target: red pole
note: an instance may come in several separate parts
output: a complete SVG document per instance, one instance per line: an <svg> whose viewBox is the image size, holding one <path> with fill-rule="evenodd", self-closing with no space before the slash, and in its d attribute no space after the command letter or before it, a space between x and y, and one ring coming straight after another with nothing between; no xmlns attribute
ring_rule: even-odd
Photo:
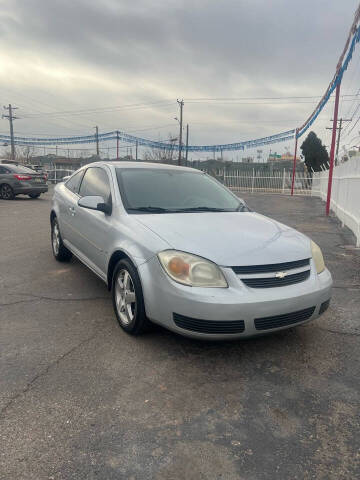
<svg viewBox="0 0 360 480"><path fill-rule="evenodd" d="M119 160L119 133L117 130L117 160Z"/></svg>
<svg viewBox="0 0 360 480"><path fill-rule="evenodd" d="M339 102L340 88L341 82L339 81L336 88L336 92L335 101L333 121L332 138L330 154L330 164L328 182L327 200L326 205L326 214L328 217L330 210L331 197L332 183L333 172L334 162L334 158L336 138L337 130L338 110Z"/></svg>
<svg viewBox="0 0 360 480"><path fill-rule="evenodd" d="M296 128L295 133L295 146L294 153L293 166L292 179L291 194L293 197L294 188L294 184L296 168L297 147L298 140L297 135L298 131Z"/></svg>

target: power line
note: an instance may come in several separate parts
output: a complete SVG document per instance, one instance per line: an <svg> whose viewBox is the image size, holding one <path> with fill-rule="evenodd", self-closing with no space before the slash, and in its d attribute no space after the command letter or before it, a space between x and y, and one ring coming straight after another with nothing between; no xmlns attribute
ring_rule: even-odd
<svg viewBox="0 0 360 480"><path fill-rule="evenodd" d="M316 96L292 96L270 97L211 97L189 98L185 98L186 102L190 102L211 101L219 101L254 100L279 100L302 99L317 99L322 97L318 95ZM355 94L344 94L340 97L349 97L358 96L359 93Z"/></svg>
<svg viewBox="0 0 360 480"><path fill-rule="evenodd" d="M221 101L217 102L217 105L225 105L229 106L240 105L261 105L259 106L266 105L285 105L308 104L314 104L318 103L317 100L310 101L306 100L304 101L284 101L280 102L274 101L269 101L245 102L239 101L225 102L221 103ZM194 104L192 105L198 104L202 105L208 103L213 103L211 102L207 102L187 101L187 104ZM346 102L353 101L353 99L344 99L343 102ZM335 100L329 100L328 103L331 103Z"/></svg>
<svg viewBox="0 0 360 480"><path fill-rule="evenodd" d="M174 104L174 102L164 101L159 101L141 104L132 104L109 107L105 107L77 110L71 110L47 112L32 113L24 113L22 118L58 117L71 116L81 116L98 113L110 113L122 110L136 110L150 108L154 106L161 107L169 106ZM292 97L254 97L220 98L196 98L187 100L187 103L197 104L195 103L220 102L226 102L224 103L233 102L230 104L239 104L260 105L277 103L284 104L316 103L316 101L290 101L284 102L284 100L316 99L320 97L316 96L294 96ZM345 95L342 97L355 97L360 94ZM343 101L352 101L352 98L350 98ZM255 102L249 102L249 100L255 100ZM270 100L276 100L276 102L268 101Z"/></svg>
<svg viewBox="0 0 360 480"><path fill-rule="evenodd" d="M358 123L360 119L360 116L359 116L356 121L352 127L347 133L346 139L349 136L354 129ZM360 108L360 103L359 106Z"/></svg>
<svg viewBox="0 0 360 480"><path fill-rule="evenodd" d="M335 165L339 164L338 163L338 155L340 142L341 134L342 128L343 130L342 123L345 122L351 122L351 119L345 119L341 118L337 120L336 119L336 123L339 122L339 127L335 127L338 132L336 149L335 160ZM329 130L333 130L333 127L325 127ZM334 122L335 120L330 120Z"/></svg>
<svg viewBox="0 0 360 480"><path fill-rule="evenodd" d="M173 101L159 101L157 102L146 103L140 104L134 104L124 105L109 107L105 107L88 109L78 110L59 111L47 112L42 112L38 114L24 114L24 118L36 118L42 116L58 116L77 115L81 115L95 113L105 113L122 110L135 110L147 108L151 108L154 106L166 106L175 104Z"/></svg>

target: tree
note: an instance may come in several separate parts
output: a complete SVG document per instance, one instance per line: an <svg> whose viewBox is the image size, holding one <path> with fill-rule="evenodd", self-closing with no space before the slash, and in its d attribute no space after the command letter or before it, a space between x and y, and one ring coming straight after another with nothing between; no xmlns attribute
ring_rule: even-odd
<svg viewBox="0 0 360 480"><path fill-rule="evenodd" d="M161 149L153 148L146 151L144 155L144 159L148 161L153 161L163 163L172 163L174 155L175 145L178 140L171 134L169 134L167 142L168 148Z"/></svg>
<svg viewBox="0 0 360 480"><path fill-rule="evenodd" d="M31 163L31 158L33 157L34 153L35 150L33 146L24 146L18 153L18 157L21 163L27 164Z"/></svg>
<svg viewBox="0 0 360 480"><path fill-rule="evenodd" d="M325 168L328 168L329 156L327 151L325 147L315 133L316 132L311 131L301 146L302 153L305 159L305 163L307 168L309 172L313 171L320 171L322 170L321 166L324 165Z"/></svg>

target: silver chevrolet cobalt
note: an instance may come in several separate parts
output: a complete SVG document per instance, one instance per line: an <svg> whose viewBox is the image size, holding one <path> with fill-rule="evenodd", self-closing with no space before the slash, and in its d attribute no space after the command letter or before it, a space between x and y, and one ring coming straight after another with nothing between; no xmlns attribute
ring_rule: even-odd
<svg viewBox="0 0 360 480"><path fill-rule="evenodd" d="M243 201L211 177L202 172L188 168L148 163L120 162L100 162L85 166L76 172L64 183L58 184L55 188L50 218L52 247L56 261L68 261L73 254L102 279L111 291L114 309L119 324L126 332L136 335L144 331L150 320L180 334L199 338L218 339L242 338L280 330L315 319L327 309L331 297L332 277L325 267L321 250L311 239L291 228L250 210Z"/></svg>

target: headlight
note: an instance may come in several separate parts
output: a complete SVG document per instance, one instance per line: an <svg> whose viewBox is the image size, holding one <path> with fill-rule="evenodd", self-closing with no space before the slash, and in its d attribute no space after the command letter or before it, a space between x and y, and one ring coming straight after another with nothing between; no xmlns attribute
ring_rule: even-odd
<svg viewBox="0 0 360 480"><path fill-rule="evenodd" d="M167 274L174 280L182 284L195 287L216 287L227 288L228 286L223 274L218 266L212 262L194 255L174 250L166 250L158 254L158 257L162 266Z"/></svg>
<svg viewBox="0 0 360 480"><path fill-rule="evenodd" d="M322 253L320 248L315 242L311 241L311 247L312 255L316 268L318 274L320 274L325 269L325 265Z"/></svg>

